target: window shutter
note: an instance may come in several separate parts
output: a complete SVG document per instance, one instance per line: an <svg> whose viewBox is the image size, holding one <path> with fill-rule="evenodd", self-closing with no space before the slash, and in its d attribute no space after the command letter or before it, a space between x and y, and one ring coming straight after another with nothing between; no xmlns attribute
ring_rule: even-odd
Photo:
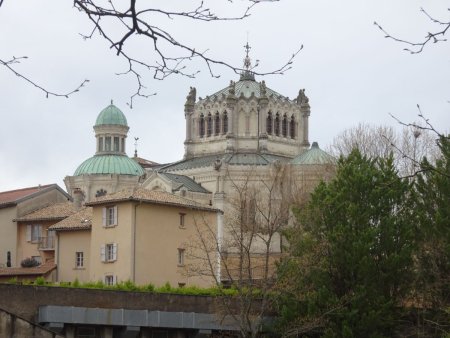
<svg viewBox="0 0 450 338"><path fill-rule="evenodd" d="M114 261L117 260L117 243L114 243L113 246L113 256L112 258Z"/></svg>
<svg viewBox="0 0 450 338"><path fill-rule="evenodd" d="M38 237L37 239L39 240L42 236L42 225L39 225L37 226L38 230L38 234L37 238Z"/></svg>
<svg viewBox="0 0 450 338"><path fill-rule="evenodd" d="M113 285L116 285L117 283L117 276L115 275L113 275Z"/></svg>
<svg viewBox="0 0 450 338"><path fill-rule="evenodd" d="M101 248L101 261L104 262L106 261L106 252L105 245L102 245Z"/></svg>
<svg viewBox="0 0 450 338"><path fill-rule="evenodd" d="M102 210L102 225L105 226L107 225L106 222L107 209L105 206Z"/></svg>
<svg viewBox="0 0 450 338"><path fill-rule="evenodd" d="M26 241L30 242L31 240L32 225L28 224L26 227Z"/></svg>
<svg viewBox="0 0 450 338"><path fill-rule="evenodd" d="M118 225L118 210L117 206L114 206L114 225Z"/></svg>

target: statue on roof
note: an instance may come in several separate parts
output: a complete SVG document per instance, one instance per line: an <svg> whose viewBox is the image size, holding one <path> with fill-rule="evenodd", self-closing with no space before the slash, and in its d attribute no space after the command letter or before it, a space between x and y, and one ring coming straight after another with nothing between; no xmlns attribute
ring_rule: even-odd
<svg viewBox="0 0 450 338"><path fill-rule="evenodd" d="M189 93L186 98L186 104L194 104L196 100L196 88L194 87L190 87L190 89Z"/></svg>
<svg viewBox="0 0 450 338"><path fill-rule="evenodd" d="M235 82L231 80L230 79L229 89L228 87L228 92L230 96L234 96L235 94Z"/></svg>
<svg viewBox="0 0 450 338"><path fill-rule="evenodd" d="M265 96L267 91L267 89L264 79L260 84L260 96Z"/></svg>
<svg viewBox="0 0 450 338"><path fill-rule="evenodd" d="M305 93L305 89L300 89L296 100L297 104L301 105L302 104L307 104L309 103L309 99L306 95Z"/></svg>

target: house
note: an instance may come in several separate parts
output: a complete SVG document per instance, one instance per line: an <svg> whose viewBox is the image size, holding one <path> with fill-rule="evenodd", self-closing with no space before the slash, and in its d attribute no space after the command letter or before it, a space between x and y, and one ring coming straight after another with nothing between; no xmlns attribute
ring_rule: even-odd
<svg viewBox="0 0 450 338"><path fill-rule="evenodd" d="M13 220L21 217L31 212L54 203L65 202L72 199L69 195L56 184L49 184L2 192L0 192L0 267L16 267L19 263L16 257L18 236L17 225Z"/></svg>
<svg viewBox="0 0 450 338"><path fill-rule="evenodd" d="M191 275L187 268L193 261L188 253L196 252L196 256L201 257L204 253L198 252L190 245L196 240L198 231L203 231L205 227L217 233L221 231L222 212L212 207L164 191L152 191L142 188L133 188L99 197L88 203L76 213L49 228L57 234L56 260L58 267L58 281L73 281L77 279L81 281L102 281L108 285L129 280L139 285L151 283L161 285L167 282L175 286L193 285L202 286L211 286L214 282L214 274L219 272L217 265L212 276ZM217 264L216 256L212 264Z"/></svg>

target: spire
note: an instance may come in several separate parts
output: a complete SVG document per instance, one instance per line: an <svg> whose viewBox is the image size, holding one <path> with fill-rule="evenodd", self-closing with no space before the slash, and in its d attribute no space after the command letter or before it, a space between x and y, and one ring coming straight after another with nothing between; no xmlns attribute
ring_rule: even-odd
<svg viewBox="0 0 450 338"><path fill-rule="evenodd" d="M251 60L249 56L249 52L251 48L248 42L248 40L245 46L244 46L246 53L246 55L244 59L243 71L241 73L240 80L248 80L255 81L254 73L251 71L252 67Z"/></svg>
<svg viewBox="0 0 450 338"><path fill-rule="evenodd" d="M135 149L134 156L135 158L138 157L137 152L138 143L139 137L134 137L135 143L134 142Z"/></svg>

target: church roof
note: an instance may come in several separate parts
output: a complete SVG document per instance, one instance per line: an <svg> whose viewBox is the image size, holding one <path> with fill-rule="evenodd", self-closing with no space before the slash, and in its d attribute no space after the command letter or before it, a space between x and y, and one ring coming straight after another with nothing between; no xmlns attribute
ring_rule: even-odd
<svg viewBox="0 0 450 338"><path fill-rule="evenodd" d="M144 203L156 204L183 207L199 210L218 212L220 210L213 207L201 204L193 200L162 191L153 191L143 188L132 188L130 189L125 189L121 191L96 198L96 199L86 204L86 206L93 206L106 204L120 202L136 201Z"/></svg>
<svg viewBox="0 0 450 338"><path fill-rule="evenodd" d="M319 148L318 142L313 142L311 148L305 152L292 159L291 163L299 165L309 165L332 164L336 162L335 158Z"/></svg>
<svg viewBox="0 0 450 338"><path fill-rule="evenodd" d="M289 158L276 155L252 153L236 153L232 154L210 155L192 158L169 164L161 168L160 172L183 170L213 166L216 161L220 160L231 165L267 165L278 160L285 162L289 161Z"/></svg>
<svg viewBox="0 0 450 338"><path fill-rule="evenodd" d="M258 98L261 97L261 83L247 77L241 75L241 79L235 83L234 88L235 92L235 96L238 97L242 96L246 98L249 98L253 95ZM207 98L214 99L220 99L223 95L228 96L230 87L228 86L224 88L213 94L208 96ZM273 97L279 99L285 99L286 97L271 89L266 86L266 95L268 98Z"/></svg>
<svg viewBox="0 0 450 338"><path fill-rule="evenodd" d="M210 191L209 191L196 182L191 178L183 175L177 175L175 174L162 172L160 174L176 184L174 191L177 191L184 187L189 191L193 192L206 193L210 193Z"/></svg>
<svg viewBox="0 0 450 338"><path fill-rule="evenodd" d="M127 120L125 116L122 111L112 104L110 104L110 105L103 109L98 116L96 120L95 126L104 125L119 125L128 126L127 124Z"/></svg>
<svg viewBox="0 0 450 338"><path fill-rule="evenodd" d="M78 176L86 174L112 174L127 175L140 176L145 173L144 169L135 161L125 155L118 155L106 154L104 155L96 155L84 161L75 171L74 176Z"/></svg>

